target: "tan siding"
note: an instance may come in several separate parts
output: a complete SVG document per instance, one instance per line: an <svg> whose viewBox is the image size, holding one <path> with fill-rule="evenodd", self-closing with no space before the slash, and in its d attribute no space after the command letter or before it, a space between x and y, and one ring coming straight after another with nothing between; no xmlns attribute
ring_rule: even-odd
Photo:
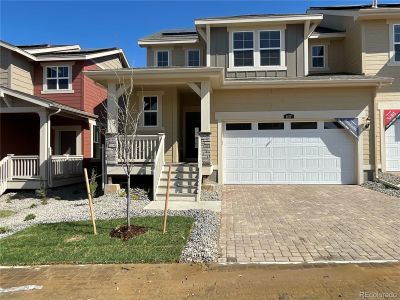
<svg viewBox="0 0 400 300"><path fill-rule="evenodd" d="M117 69L122 68L122 64L118 54L114 55L108 56L94 59L93 60L100 68L105 69Z"/></svg>
<svg viewBox="0 0 400 300"><path fill-rule="evenodd" d="M33 94L33 64L24 57L16 53L13 53L11 59L11 64L9 68L10 76L10 88L23 92L30 94Z"/></svg>
<svg viewBox="0 0 400 300"><path fill-rule="evenodd" d="M344 59L343 55L344 49L344 39L309 39L309 69L310 73L341 73L345 71ZM311 53L313 45L325 45L327 52L327 68L323 69L314 69L310 66L312 66Z"/></svg>
<svg viewBox="0 0 400 300"><path fill-rule="evenodd" d="M338 110L353 110L368 111L368 107L372 105L373 101L373 95L372 90L363 88L315 88L311 89L290 89L260 90L215 90L212 95L211 110L211 155L213 163L218 164L217 138L217 122L215 119L215 112L245 112L268 111L302 111L306 110L315 111ZM364 132L364 165L370 165L374 157L369 145L373 143L373 132Z"/></svg>

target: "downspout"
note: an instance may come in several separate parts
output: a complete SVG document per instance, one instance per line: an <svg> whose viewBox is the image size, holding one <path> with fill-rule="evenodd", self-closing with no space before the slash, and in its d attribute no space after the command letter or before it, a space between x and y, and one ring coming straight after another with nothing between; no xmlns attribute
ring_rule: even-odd
<svg viewBox="0 0 400 300"><path fill-rule="evenodd" d="M61 113L61 109L58 109L58 110L52 113L48 114L48 118L47 135L47 143L48 141L47 150L48 148L47 157L47 162L48 166L47 170L48 176L48 183L49 187L52 187L51 165L51 157L52 153L51 144L51 116L58 114L60 111Z"/></svg>
<svg viewBox="0 0 400 300"><path fill-rule="evenodd" d="M374 158L375 162L374 163L374 179L377 180L379 179L379 175L378 160L379 159L378 154L377 140L378 126L378 121L380 124L380 114L378 114L378 118L376 118L377 102L377 91L381 88L382 84L381 82L377 87L374 92L373 107L373 111L374 131L374 149L375 153ZM382 136L380 136L381 141L382 140ZM381 156L382 158L382 153Z"/></svg>

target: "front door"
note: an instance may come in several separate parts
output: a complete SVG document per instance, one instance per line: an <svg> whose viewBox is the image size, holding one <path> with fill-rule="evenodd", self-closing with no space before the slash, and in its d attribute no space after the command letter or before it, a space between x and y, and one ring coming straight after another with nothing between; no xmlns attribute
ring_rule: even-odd
<svg viewBox="0 0 400 300"><path fill-rule="evenodd" d="M76 155L76 141L77 135L76 131L61 131L60 134L60 154L65 154Z"/></svg>
<svg viewBox="0 0 400 300"><path fill-rule="evenodd" d="M185 155L187 160L196 160L198 156L198 144L197 135L200 131L201 121L201 116L200 112L186 112L185 115L186 124L185 125Z"/></svg>

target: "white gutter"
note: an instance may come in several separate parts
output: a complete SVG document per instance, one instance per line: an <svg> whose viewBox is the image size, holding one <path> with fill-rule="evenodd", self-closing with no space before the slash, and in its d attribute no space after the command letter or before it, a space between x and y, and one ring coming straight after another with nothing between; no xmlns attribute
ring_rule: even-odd
<svg viewBox="0 0 400 300"><path fill-rule="evenodd" d="M188 39L186 40L145 40L139 40L138 43L139 46L160 45L171 44L192 44L197 43L200 41L197 39Z"/></svg>

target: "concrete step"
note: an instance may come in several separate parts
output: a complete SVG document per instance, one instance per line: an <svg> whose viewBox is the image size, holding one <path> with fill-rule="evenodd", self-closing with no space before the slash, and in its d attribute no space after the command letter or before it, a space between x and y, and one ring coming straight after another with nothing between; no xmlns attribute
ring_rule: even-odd
<svg viewBox="0 0 400 300"><path fill-rule="evenodd" d="M198 180L196 179L188 179L172 178L170 182L170 186L172 187L173 186L197 186L198 182ZM159 186L167 186L168 180L167 178L160 178L160 182Z"/></svg>
<svg viewBox="0 0 400 300"><path fill-rule="evenodd" d="M188 172L175 171L171 172L171 179L192 179L197 180L198 176L198 172ZM168 177L168 171L163 171L161 175L161 179L167 179Z"/></svg>
<svg viewBox="0 0 400 300"><path fill-rule="evenodd" d="M197 193L197 187L195 186L185 186L181 187L175 186L170 186L170 194L193 194ZM167 187L165 186L159 186L157 192L158 193L166 195Z"/></svg>
<svg viewBox="0 0 400 300"><path fill-rule="evenodd" d="M197 164L185 164L181 165L172 165L171 167L171 171L174 172L198 172L198 168ZM165 165L163 168L163 172L168 172L169 168L168 165Z"/></svg>
<svg viewBox="0 0 400 300"><path fill-rule="evenodd" d="M196 200L197 194L189 193L182 193L180 194L170 193L169 197L169 201L186 201L195 202ZM157 193L155 201L165 201L166 195L162 193Z"/></svg>

